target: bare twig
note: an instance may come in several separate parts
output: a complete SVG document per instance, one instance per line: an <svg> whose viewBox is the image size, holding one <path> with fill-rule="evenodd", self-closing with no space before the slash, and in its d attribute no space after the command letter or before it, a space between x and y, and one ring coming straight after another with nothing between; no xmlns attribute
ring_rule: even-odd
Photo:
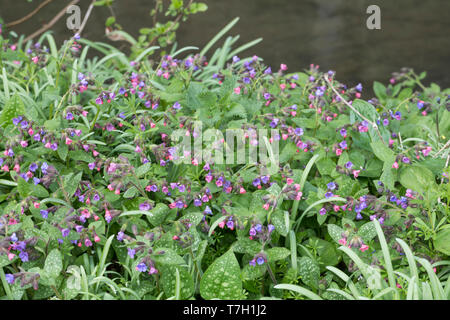
<svg viewBox="0 0 450 320"><path fill-rule="evenodd" d="M81 26L79 30L78 29L78 33L80 36L82 32L92 11L92 8L93 10L95 0L93 0L91 3L85 16Z"/></svg>
<svg viewBox="0 0 450 320"><path fill-rule="evenodd" d="M69 4L54 17L50 22L46 24L35 32L29 36L24 39L24 43L32 39L46 31L50 28L65 14L68 7L72 5L76 4L81 0L72 0Z"/></svg>
<svg viewBox="0 0 450 320"><path fill-rule="evenodd" d="M432 157L435 158L436 158L441 152L450 147L450 140L448 140L446 144Z"/></svg>
<svg viewBox="0 0 450 320"><path fill-rule="evenodd" d="M21 24L22 23L26 21L36 14L39 11L48 4L54 0L47 0L37 6L34 10L25 16L17 20L5 24L6 28Z"/></svg>
<svg viewBox="0 0 450 320"><path fill-rule="evenodd" d="M386 145L386 143L383 139L381 134L376 123L373 122L363 115L357 110L348 102L344 99L334 87L330 81L327 77L328 76L324 76L325 81L327 82L329 86L338 97L351 109L358 115L370 124L372 127L377 133L382 142Z"/></svg>

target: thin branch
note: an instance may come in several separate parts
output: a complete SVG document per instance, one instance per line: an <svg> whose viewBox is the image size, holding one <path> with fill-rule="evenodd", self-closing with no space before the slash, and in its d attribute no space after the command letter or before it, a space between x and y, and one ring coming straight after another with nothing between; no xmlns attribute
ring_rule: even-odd
<svg viewBox="0 0 450 320"><path fill-rule="evenodd" d="M76 4L81 0L72 0L69 4L54 17L50 22L46 24L41 28L26 38L24 39L24 43L25 43L30 40L43 33L53 26L61 17L65 15L67 8L72 5Z"/></svg>
<svg viewBox="0 0 450 320"><path fill-rule="evenodd" d="M363 115L357 110L348 102L344 99L334 87L331 83L327 76L324 76L325 81L327 82L329 86L340 99L351 109L358 115L370 124L371 124L372 127L377 133L382 142L386 145L385 141L383 139L376 123L373 122Z"/></svg>
<svg viewBox="0 0 450 320"><path fill-rule="evenodd" d="M54 0L47 0L37 6L34 10L27 15L19 19L12 22L6 23L5 27L6 26L8 28L13 26L18 25L26 21L36 14L39 11L48 4Z"/></svg>
<svg viewBox="0 0 450 320"><path fill-rule="evenodd" d="M450 147L450 140L448 140L446 144L432 157L435 158L443 151L449 147Z"/></svg>
<svg viewBox="0 0 450 320"><path fill-rule="evenodd" d="M95 0L93 0L90 5L84 19L80 28L78 32L78 33L80 36L86 24L89 17L94 6L94 4Z"/></svg>

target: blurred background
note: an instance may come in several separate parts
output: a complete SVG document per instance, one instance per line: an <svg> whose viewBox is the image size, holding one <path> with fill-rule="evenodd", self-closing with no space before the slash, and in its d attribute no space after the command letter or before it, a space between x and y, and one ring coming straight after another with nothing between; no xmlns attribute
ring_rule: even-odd
<svg viewBox="0 0 450 320"><path fill-rule="evenodd" d="M393 1L365 0L203 0L208 6L208 11L190 16L180 27L177 34L177 41L180 47L191 45L201 48L230 21L236 17L242 18L229 34L241 36L238 45L263 36L263 41L240 55L245 56L257 55L263 58L266 64L278 69L280 63L285 63L291 72L304 70L312 63L320 65L322 71L333 70L337 71L337 79L349 85L354 85L360 82L371 87L374 80L387 83L392 72L398 71L402 67L412 67L417 73L427 71L426 85L433 81L442 87L450 87L449 67L450 63L450 0L397 0ZM151 25L149 13L153 6L153 0L116 0L112 7L119 24L130 34L137 38L139 29ZM95 7L83 32L83 37L110 43L126 51L127 43L110 41L105 35L105 21L112 13L105 7ZM12 28L18 34L29 35L53 18L70 0L54 0L41 11L29 20ZM0 15L6 23L24 17L44 0L0 0ZM381 8L381 30L367 30L366 21L369 16L366 12L367 7L374 4ZM66 18L62 18L52 29L59 44L74 34L66 28ZM78 4L84 17L91 0L82 0Z"/></svg>

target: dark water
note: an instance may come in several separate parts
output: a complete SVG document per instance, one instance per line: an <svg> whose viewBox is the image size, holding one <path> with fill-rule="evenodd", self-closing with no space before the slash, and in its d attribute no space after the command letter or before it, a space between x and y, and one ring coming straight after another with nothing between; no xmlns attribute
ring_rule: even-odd
<svg viewBox="0 0 450 320"><path fill-rule="evenodd" d="M450 87L449 65L450 67L450 0L444 0L284 0L203 0L209 5L209 10L190 17L179 30L178 37L179 47L193 45L201 48L224 26L238 15L242 19L231 31L232 35L241 35L238 45L263 36L264 41L241 55L246 56L255 54L264 58L266 64L276 67L285 62L291 72L307 69L310 63L319 64L324 71L331 69L337 71L337 78L342 81L351 85L361 82L368 85L375 80L387 82L391 73L403 67L413 67L417 72L428 71L425 83L434 82L443 87ZM150 25L149 14L153 0L116 0L113 9L120 24L134 36L138 35L138 29ZM104 36L104 22L110 14L109 9L96 7L91 15L83 36L93 40L109 42L120 47L126 48L126 43L112 42ZM69 0L55 0L31 20L13 29L18 33L29 34L51 19ZM23 0L0 0L0 16L7 22L20 18L42 1L35 0L30 4ZM368 30L366 26L366 8L373 3L381 7L381 30ZM61 41L71 35L63 18L53 28L57 40ZM91 0L81 0L80 5L84 14Z"/></svg>

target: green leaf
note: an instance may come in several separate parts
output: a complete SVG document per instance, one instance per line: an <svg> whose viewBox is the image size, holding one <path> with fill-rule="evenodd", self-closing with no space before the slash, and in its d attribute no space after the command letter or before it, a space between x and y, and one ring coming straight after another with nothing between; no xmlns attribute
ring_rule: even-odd
<svg viewBox="0 0 450 320"><path fill-rule="evenodd" d="M59 145L57 151L58 154L61 159L61 160L65 161L68 153L68 146L64 143L63 143Z"/></svg>
<svg viewBox="0 0 450 320"><path fill-rule="evenodd" d="M170 208L166 205L162 203L158 203L150 212L151 215L147 215L147 219L153 226L157 226L162 224L165 220L170 211Z"/></svg>
<svg viewBox="0 0 450 320"><path fill-rule="evenodd" d="M312 288L318 288L320 273L320 269L316 262L309 257L306 256L302 257L298 260L298 274L300 275L303 282L304 283Z"/></svg>
<svg viewBox="0 0 450 320"><path fill-rule="evenodd" d="M180 299L185 300L189 299L194 293L194 282L193 278L185 267L175 266L164 266L161 270L161 281L162 287L167 297L175 296L176 282L176 270L178 270L180 277L181 288L180 289Z"/></svg>
<svg viewBox="0 0 450 320"><path fill-rule="evenodd" d="M26 182L23 178L19 177L18 182L18 189L19 193L22 198L26 198L31 192L31 185Z"/></svg>
<svg viewBox="0 0 450 320"><path fill-rule="evenodd" d="M333 224L328 224L327 226L328 232L331 238L337 243L339 243L339 241L342 237L342 235L344 232L344 230L338 226Z"/></svg>
<svg viewBox="0 0 450 320"><path fill-rule="evenodd" d="M435 249L447 255L450 255L450 228L445 228L437 233L434 239L434 243Z"/></svg>
<svg viewBox="0 0 450 320"><path fill-rule="evenodd" d="M297 293L305 296L311 299L312 300L323 300L321 297L309 290L299 286L290 284L280 284L273 287L276 289L283 289L293 291Z"/></svg>
<svg viewBox="0 0 450 320"><path fill-rule="evenodd" d="M135 173L138 178L139 178L143 176L149 171L150 171L151 167L151 163L148 162L141 166L136 169Z"/></svg>
<svg viewBox="0 0 450 320"><path fill-rule="evenodd" d="M238 241L235 242L232 246L233 251L237 253L247 253L251 255L255 255L260 252L261 252L262 248L262 244L258 241L250 240L249 238L245 237L238 237Z"/></svg>
<svg viewBox="0 0 450 320"><path fill-rule="evenodd" d="M54 281L61 274L63 267L62 257L61 254L58 249L53 249L48 255L45 261L44 268L43 267L44 274L41 274L42 278L44 276L50 280L50 283Z"/></svg>
<svg viewBox="0 0 450 320"><path fill-rule="evenodd" d="M230 250L214 261L205 272L200 283L200 293L203 298L208 300L213 299L235 300L242 299L242 281L240 277L241 272L239 264L232 250Z"/></svg>
<svg viewBox="0 0 450 320"><path fill-rule="evenodd" d="M377 81L374 81L373 86L374 93L381 102L385 101L387 97L386 91L386 87L381 83Z"/></svg>
<svg viewBox="0 0 450 320"><path fill-rule="evenodd" d="M290 250L286 248L282 247L275 247L265 250L265 253L266 251L268 261L271 262L285 259L286 258L290 255Z"/></svg>
<svg viewBox="0 0 450 320"><path fill-rule="evenodd" d="M25 107L23 102L18 94L17 93L9 99L5 104L0 114L0 126L4 127L5 129L8 125L12 125L12 119L20 115L25 115Z"/></svg>
<svg viewBox="0 0 450 320"><path fill-rule="evenodd" d="M154 253L150 255L153 260L157 263L159 263L165 265L176 265L185 264L185 262L183 258L176 253L173 249L165 248L159 248L154 250Z"/></svg>
<svg viewBox="0 0 450 320"><path fill-rule="evenodd" d="M400 183L406 188L414 190L414 191L423 192L436 185L435 181L435 177L433 173L428 169L420 165L415 164L401 169L400 174Z"/></svg>
<svg viewBox="0 0 450 320"><path fill-rule="evenodd" d="M365 243L366 243L373 239L377 234L374 224L371 222L367 222L359 228L358 233L358 235L360 235Z"/></svg>
<svg viewBox="0 0 450 320"><path fill-rule="evenodd" d="M74 174L72 173L68 174L70 175L65 176L63 181L64 191L69 195L67 196L72 197L76 191L78 187L82 177L82 172L80 172L74 176Z"/></svg>

